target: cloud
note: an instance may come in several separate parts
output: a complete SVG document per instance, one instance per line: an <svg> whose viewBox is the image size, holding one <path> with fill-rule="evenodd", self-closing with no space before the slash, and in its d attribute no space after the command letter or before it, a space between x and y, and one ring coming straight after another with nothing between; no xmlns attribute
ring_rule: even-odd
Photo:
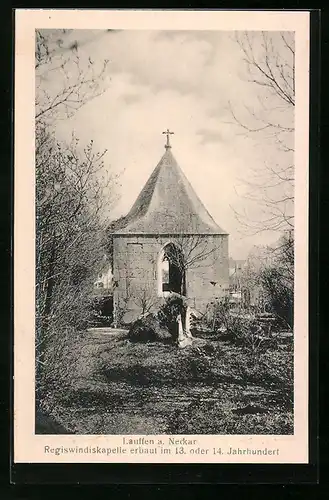
<svg viewBox="0 0 329 500"><path fill-rule="evenodd" d="M142 96L137 94L132 94L122 94L121 99L128 105L134 104L139 102L142 100Z"/></svg>
<svg viewBox="0 0 329 500"><path fill-rule="evenodd" d="M218 132L217 130L203 129L199 129L196 134L202 137L201 142L201 144L214 143L222 142L223 138L222 133Z"/></svg>
<svg viewBox="0 0 329 500"><path fill-rule="evenodd" d="M171 38L159 38L157 32L143 31L130 32L123 31L110 39L106 47L107 51L106 57L110 60L109 68L112 73L119 73L123 72L130 73L132 81L137 84L148 85L155 93L164 89L172 89L184 94L197 90L205 64L208 60L213 50L212 45L203 40L188 39L183 36Z"/></svg>

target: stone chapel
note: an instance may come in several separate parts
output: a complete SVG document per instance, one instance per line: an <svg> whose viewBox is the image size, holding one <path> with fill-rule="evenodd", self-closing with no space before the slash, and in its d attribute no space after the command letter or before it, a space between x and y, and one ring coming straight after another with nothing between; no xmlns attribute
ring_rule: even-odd
<svg viewBox="0 0 329 500"><path fill-rule="evenodd" d="M229 292L228 234L218 226L201 201L174 158L169 138L170 131L166 130L167 140L165 146L165 152L143 188L128 214L117 221L113 234L113 293L114 317L126 323L133 321L141 314L155 310L172 291L186 296L191 307L198 311L203 312L208 303L215 299L227 296Z"/></svg>

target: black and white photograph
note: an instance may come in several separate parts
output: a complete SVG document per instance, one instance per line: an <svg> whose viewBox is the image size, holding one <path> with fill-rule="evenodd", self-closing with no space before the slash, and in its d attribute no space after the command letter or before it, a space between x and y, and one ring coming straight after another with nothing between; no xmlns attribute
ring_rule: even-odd
<svg viewBox="0 0 329 500"><path fill-rule="evenodd" d="M35 26L34 31L34 236L34 421L34 435L122 436L121 445L142 445L139 455L161 453L147 436L180 436L184 440L178 444L193 445L185 436L293 436L296 430L295 377L296 358L295 291L296 248L296 74L296 32L284 26L273 29L209 29L182 29L150 27L118 28L109 19L108 28L49 27ZM223 452L211 447L211 454L279 454L276 444L265 453L259 441L255 450L244 451L232 444Z"/></svg>

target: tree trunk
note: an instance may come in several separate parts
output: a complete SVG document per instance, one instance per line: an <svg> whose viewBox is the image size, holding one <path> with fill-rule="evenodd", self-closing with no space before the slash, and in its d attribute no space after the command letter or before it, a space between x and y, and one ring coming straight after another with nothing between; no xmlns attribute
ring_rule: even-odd
<svg viewBox="0 0 329 500"><path fill-rule="evenodd" d="M49 319L52 309L52 305L53 293L55 282L54 274L55 270L56 245L55 236L53 235L51 250L48 273L47 285L46 288L45 309L44 314L45 312L45 322L44 326L46 330L49 326Z"/></svg>

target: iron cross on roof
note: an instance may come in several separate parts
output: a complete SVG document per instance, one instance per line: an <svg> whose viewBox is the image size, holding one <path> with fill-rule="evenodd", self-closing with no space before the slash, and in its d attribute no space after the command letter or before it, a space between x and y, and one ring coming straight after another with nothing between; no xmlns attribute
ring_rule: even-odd
<svg viewBox="0 0 329 500"><path fill-rule="evenodd" d="M165 131L161 133L168 135L167 136L167 142L165 146L166 149L171 148L170 142L169 140L170 134L174 134L174 132L173 132L168 129Z"/></svg>

